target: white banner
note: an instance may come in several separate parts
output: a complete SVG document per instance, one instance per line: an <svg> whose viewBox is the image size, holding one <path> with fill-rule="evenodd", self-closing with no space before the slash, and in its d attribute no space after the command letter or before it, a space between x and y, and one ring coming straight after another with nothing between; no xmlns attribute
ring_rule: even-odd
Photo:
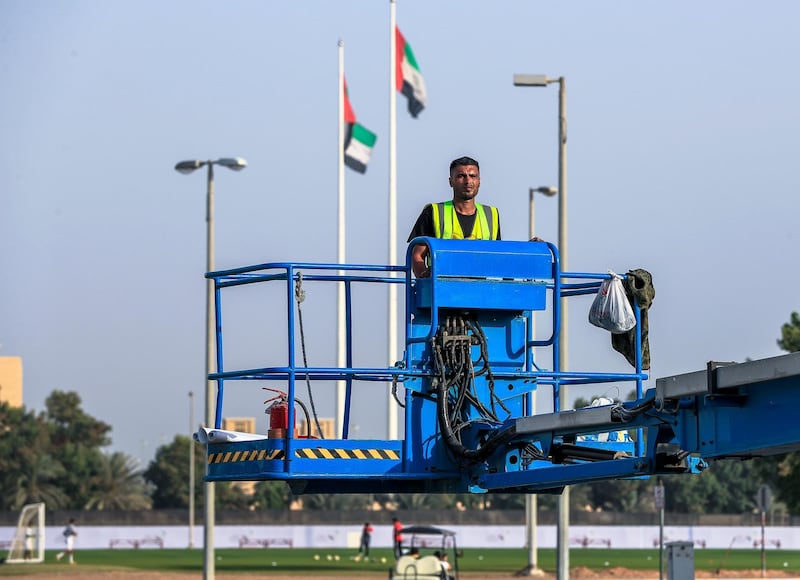
<svg viewBox="0 0 800 580"><path fill-rule="evenodd" d="M216 548L348 548L357 549L361 531L361 524L340 526L217 526L214 535ZM184 548L188 546L189 526L93 526L81 527L78 521L76 549L139 549ZM659 539L659 526L576 526L569 529L570 546L574 548L657 548ZM761 527L685 526L664 526L664 542L683 541L693 542L695 548L742 549L759 547ZM525 526L452 526L442 526L456 532L459 548L525 548ZM800 527L766 527L766 549L800 549ZM375 525L371 546L387 548L392 546L392 525ZM538 526L537 531L538 546L542 548L556 548L556 526ZM46 549L52 550L64 547L63 526L46 526ZM0 527L0 550L8 550L15 527ZM194 534L195 544L202 544L203 526L195 526Z"/></svg>

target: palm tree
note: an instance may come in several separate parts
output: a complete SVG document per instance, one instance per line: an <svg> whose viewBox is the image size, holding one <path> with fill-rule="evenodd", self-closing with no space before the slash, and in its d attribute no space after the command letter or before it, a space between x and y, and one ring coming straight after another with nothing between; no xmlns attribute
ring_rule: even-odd
<svg viewBox="0 0 800 580"><path fill-rule="evenodd" d="M109 510L135 510L150 509L152 501L147 492L147 487L140 471L136 469L136 462L132 457L120 452L115 452L111 454L103 454L97 474L91 478L90 487L90 497L86 504L84 509Z"/></svg>
<svg viewBox="0 0 800 580"><path fill-rule="evenodd" d="M58 509L68 505L69 499L60 487L59 482L65 471L61 463L47 454L29 453L27 449L22 454L27 456L22 458L18 465L19 471L16 478L16 488L14 494L13 509L18 510L28 503L45 502L50 509Z"/></svg>
<svg viewBox="0 0 800 580"><path fill-rule="evenodd" d="M309 494L302 496L303 504L303 508L311 510L326 510L330 511L341 510L359 510L368 509L370 496L367 494Z"/></svg>

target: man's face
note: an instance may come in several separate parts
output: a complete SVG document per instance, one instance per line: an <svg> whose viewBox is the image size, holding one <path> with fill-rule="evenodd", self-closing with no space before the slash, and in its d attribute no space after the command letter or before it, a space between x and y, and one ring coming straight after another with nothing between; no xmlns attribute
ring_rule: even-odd
<svg viewBox="0 0 800 580"><path fill-rule="evenodd" d="M457 165L451 172L449 179L449 183L453 190L455 200L468 200L473 199L477 196L480 185L480 173L478 167L470 165Z"/></svg>

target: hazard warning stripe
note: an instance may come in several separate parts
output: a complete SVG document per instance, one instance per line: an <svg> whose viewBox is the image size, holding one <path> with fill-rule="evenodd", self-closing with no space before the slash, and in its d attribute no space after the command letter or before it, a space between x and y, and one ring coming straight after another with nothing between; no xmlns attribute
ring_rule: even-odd
<svg viewBox="0 0 800 580"><path fill-rule="evenodd" d="M272 450L256 450L240 452L235 452L215 453L209 454L208 460L208 464L215 464L245 461L264 460L279 460L284 458L284 453L282 449L274 449Z"/></svg>
<svg viewBox="0 0 800 580"><path fill-rule="evenodd" d="M295 451L295 457L303 459L353 459L362 460L366 459L387 460L399 460L399 455L395 450L373 449L336 449L314 448L300 448ZM208 457L208 464L228 463L261 460L284 460L284 453L282 449L273 449L271 450L259 450L211 453Z"/></svg>
<svg viewBox="0 0 800 580"><path fill-rule="evenodd" d="M299 458L310 459L358 459L399 460L399 455L395 450L372 449L336 449L314 448L302 448L296 450L295 456Z"/></svg>

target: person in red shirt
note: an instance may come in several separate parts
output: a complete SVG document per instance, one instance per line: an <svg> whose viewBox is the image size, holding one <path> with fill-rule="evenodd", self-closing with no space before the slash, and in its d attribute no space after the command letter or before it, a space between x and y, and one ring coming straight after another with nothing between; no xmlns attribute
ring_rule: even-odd
<svg viewBox="0 0 800 580"><path fill-rule="evenodd" d="M401 523L396 516L392 518L393 524L394 550L395 557L399 559L402 555L402 544L403 538L401 533L400 533L403 527Z"/></svg>

